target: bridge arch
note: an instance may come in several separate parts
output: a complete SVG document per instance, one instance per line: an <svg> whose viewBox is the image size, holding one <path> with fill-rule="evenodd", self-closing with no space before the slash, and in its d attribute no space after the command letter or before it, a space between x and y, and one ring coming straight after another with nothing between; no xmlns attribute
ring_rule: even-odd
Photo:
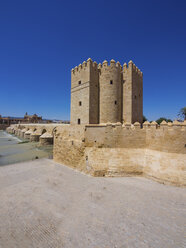
<svg viewBox="0 0 186 248"><path fill-rule="evenodd" d="M47 131L44 127L44 130L43 128L41 134L43 134L47 132Z"/></svg>
<svg viewBox="0 0 186 248"><path fill-rule="evenodd" d="M57 127L54 127L52 131L52 136L54 137L57 131Z"/></svg>

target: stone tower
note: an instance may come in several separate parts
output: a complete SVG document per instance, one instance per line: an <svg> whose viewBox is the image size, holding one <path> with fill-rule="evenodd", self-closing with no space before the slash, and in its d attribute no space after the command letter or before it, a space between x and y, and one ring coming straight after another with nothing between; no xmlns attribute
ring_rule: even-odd
<svg viewBox="0 0 186 248"><path fill-rule="evenodd" d="M122 122L120 123L126 122L133 123L137 121L142 123L143 119L143 76L141 71L134 65L132 61L129 61L128 68L126 62L122 68L119 62L115 63L112 59L109 66L107 60L98 65L89 58L87 62L83 62L83 64L75 67L71 72L71 124L95 124L111 122L111 123Z"/></svg>
<svg viewBox="0 0 186 248"><path fill-rule="evenodd" d="M86 63L85 60L82 65L76 66L75 69L72 69L71 74L71 123L74 124L89 124L87 123L97 124L99 121L99 72L97 67L97 63L93 63L91 59L88 59Z"/></svg>

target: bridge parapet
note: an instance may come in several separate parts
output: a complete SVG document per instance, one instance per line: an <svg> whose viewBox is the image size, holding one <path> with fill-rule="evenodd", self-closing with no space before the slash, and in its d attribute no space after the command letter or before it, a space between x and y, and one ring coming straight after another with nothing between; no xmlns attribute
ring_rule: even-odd
<svg viewBox="0 0 186 248"><path fill-rule="evenodd" d="M40 145L46 145L53 144L54 134L54 129L55 131L57 127L63 127L68 125L66 124L55 124L51 123L53 124L14 124L7 128L7 132L21 137L22 138L29 139L32 143L32 141L36 142L40 141Z"/></svg>

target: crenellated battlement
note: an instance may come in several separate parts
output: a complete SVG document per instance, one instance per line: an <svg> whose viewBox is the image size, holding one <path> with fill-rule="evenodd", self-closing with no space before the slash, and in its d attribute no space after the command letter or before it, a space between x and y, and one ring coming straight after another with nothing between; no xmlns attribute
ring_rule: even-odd
<svg viewBox="0 0 186 248"><path fill-rule="evenodd" d="M114 62L116 61L112 59L110 62L110 63L109 65L107 60L103 61L102 65L101 62L98 67L99 70L101 71L105 69L110 69L108 68L112 69L115 68L120 70L118 71L122 71L122 67L120 63L118 62Z"/></svg>
<svg viewBox="0 0 186 248"><path fill-rule="evenodd" d="M180 130L185 130L186 132L186 121L182 122L178 122L176 119L175 121L171 122L162 121L159 126L158 123L154 121L151 122L145 121L142 125L138 122L136 122L133 124L126 122L122 124L121 122L113 123L109 123L91 124L87 124L86 126L87 128L91 127L98 128L105 127L109 127L115 129L113 128L119 127L122 129L133 130L138 129L142 130L151 129L160 129L164 130L166 128L170 130L174 129L175 130L179 129Z"/></svg>
<svg viewBox="0 0 186 248"><path fill-rule="evenodd" d="M86 62L85 60L82 64L80 64L74 68L71 69L72 76L76 74L78 74L86 70L86 69L90 69L90 67L91 67L97 70L98 68L97 62L95 60L93 63L92 59L89 58Z"/></svg>
<svg viewBox="0 0 186 248"><path fill-rule="evenodd" d="M85 61L81 64L80 64L71 70L72 73L79 72L83 69L84 69L89 65L90 65L96 69L100 69L99 70L110 67L111 68L116 67L114 68L118 68L122 71L125 72L129 69L132 69L133 72L135 72L141 76L144 74L140 71L140 69L130 60L127 66L127 63L124 63L123 66L123 68L118 60L116 63L114 59L111 59L110 64L109 64L107 60L105 60L101 63L97 64L97 63L95 60L94 63L90 57L87 61Z"/></svg>
<svg viewBox="0 0 186 248"><path fill-rule="evenodd" d="M143 77L143 74L140 70L132 61L131 59L128 64L128 67L126 62L125 64L124 62L123 68L123 72L124 74L128 72L132 72L131 71L137 75L140 75L138 76Z"/></svg>

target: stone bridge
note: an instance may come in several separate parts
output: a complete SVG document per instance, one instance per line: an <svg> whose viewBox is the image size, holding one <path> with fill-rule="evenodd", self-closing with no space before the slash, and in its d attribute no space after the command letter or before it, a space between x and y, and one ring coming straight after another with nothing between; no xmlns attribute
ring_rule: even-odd
<svg viewBox="0 0 186 248"><path fill-rule="evenodd" d="M41 145L46 145L53 144L54 137L54 133L55 133L57 127L67 126L69 124L14 124L16 125L11 125L11 126L7 128L7 132L28 140L37 142L39 141Z"/></svg>

